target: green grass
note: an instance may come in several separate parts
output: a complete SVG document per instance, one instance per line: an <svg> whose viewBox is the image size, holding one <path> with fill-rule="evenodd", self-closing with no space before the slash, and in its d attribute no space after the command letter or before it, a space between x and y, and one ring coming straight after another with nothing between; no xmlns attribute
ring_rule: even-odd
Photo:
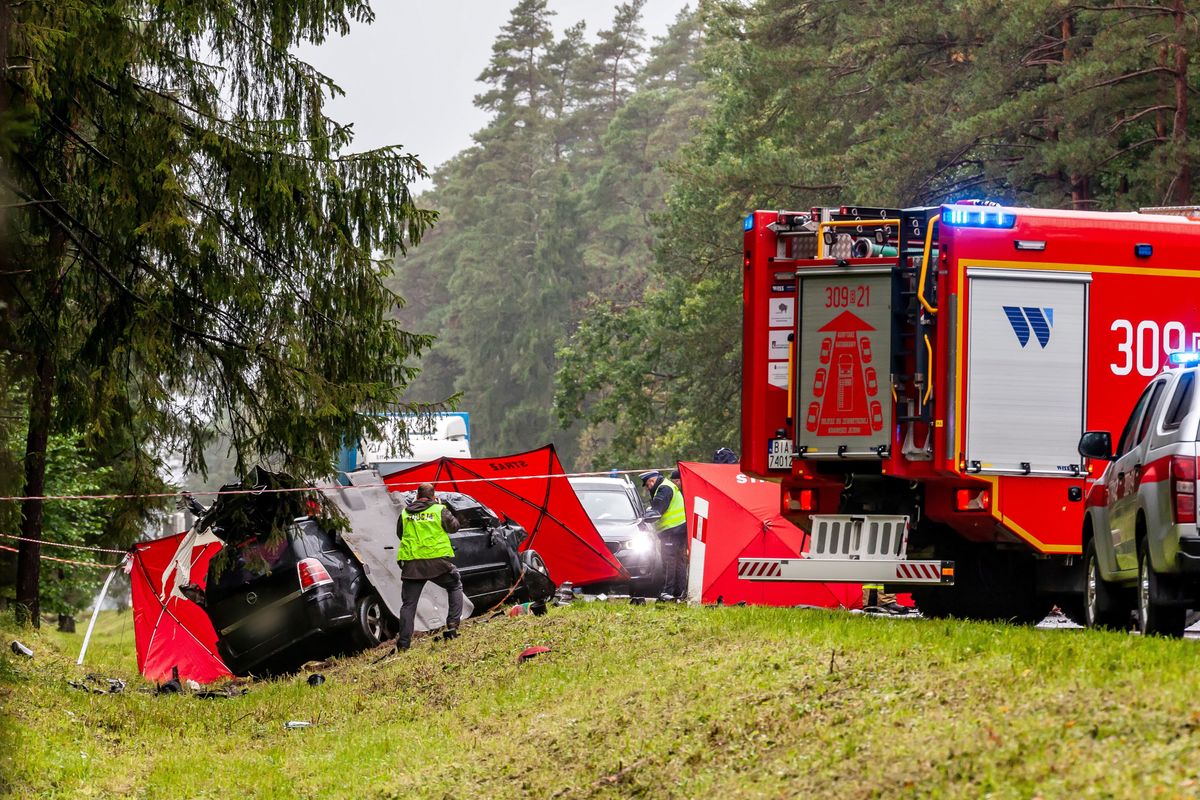
<svg viewBox="0 0 1200 800"><path fill-rule="evenodd" d="M130 615L105 614L86 670L73 666L81 636L6 630L0 662L0 786L13 797L424 797L444 798L651 797L1191 797L1200 792L1200 654L1196 642L1156 640L1087 631L1045 631L988 624L877 619L817 611L578 604L549 614L472 624L451 644L419 641L410 652L373 665L380 652L342 660L323 670L328 683L313 689L299 678L251 684L247 696L222 701L148 694L92 695L67 687L66 680L89 671L127 676L134 674ZM527 644L548 644L553 652L518 667L514 656ZM15 635L36 649L36 659L16 659L6 647ZM287 732L282 725L290 719L314 719L314 728Z"/></svg>

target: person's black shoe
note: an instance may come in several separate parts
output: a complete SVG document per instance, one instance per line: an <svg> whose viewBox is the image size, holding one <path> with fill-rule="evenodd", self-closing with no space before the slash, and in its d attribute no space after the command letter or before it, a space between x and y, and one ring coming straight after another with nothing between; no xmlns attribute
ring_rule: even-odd
<svg viewBox="0 0 1200 800"><path fill-rule="evenodd" d="M675 601L675 597L663 591L657 598L657 602L671 602Z"/></svg>
<svg viewBox="0 0 1200 800"><path fill-rule="evenodd" d="M447 641L455 639L459 636L457 629L451 629L447 629L443 632L441 637L443 641Z"/></svg>

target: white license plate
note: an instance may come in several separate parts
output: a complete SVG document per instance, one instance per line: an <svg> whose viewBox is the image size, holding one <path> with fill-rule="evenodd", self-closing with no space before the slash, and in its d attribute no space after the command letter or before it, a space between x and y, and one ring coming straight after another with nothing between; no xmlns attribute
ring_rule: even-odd
<svg viewBox="0 0 1200 800"><path fill-rule="evenodd" d="M791 470L792 462L793 443L788 439L776 439L770 441L770 448L768 458L768 469L777 470Z"/></svg>

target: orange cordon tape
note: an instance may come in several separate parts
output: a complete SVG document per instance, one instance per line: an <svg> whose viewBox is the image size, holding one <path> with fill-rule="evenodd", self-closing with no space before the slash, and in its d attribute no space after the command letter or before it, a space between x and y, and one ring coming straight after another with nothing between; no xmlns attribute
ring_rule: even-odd
<svg viewBox="0 0 1200 800"><path fill-rule="evenodd" d="M10 539L10 540L34 542L44 545L80 550L118 554L124 554L128 551L115 549L72 544L41 539L35 539L9 534L0 533L0 538Z"/></svg>
<svg viewBox="0 0 1200 800"><path fill-rule="evenodd" d="M46 560L73 565L92 568L110 570L121 566L121 564L111 564L92 562L87 562L60 558L44 555L40 555L41 560ZM4 545L0 545L0 550L6 551L14 553L18 553L18 549ZM48 544L47 542L42 542Z"/></svg>
<svg viewBox="0 0 1200 800"><path fill-rule="evenodd" d="M443 483L467 484L472 483L490 483L525 480L535 480L560 477L604 477L635 474L654 470L668 475L675 467L641 469L517 476L506 476L471 478L450 478L434 481L435 485ZM413 481L404 483L378 483L323 487L301 487L270 489L264 487L252 489L197 491L187 493L193 496L222 496L229 495L286 493L319 491L323 489L343 489L394 488L400 486L416 486L425 481ZM178 497L182 492L165 493L37 496L28 497L18 496L0 496L0 502L12 502L29 500L44 501L75 501L141 499L162 499Z"/></svg>

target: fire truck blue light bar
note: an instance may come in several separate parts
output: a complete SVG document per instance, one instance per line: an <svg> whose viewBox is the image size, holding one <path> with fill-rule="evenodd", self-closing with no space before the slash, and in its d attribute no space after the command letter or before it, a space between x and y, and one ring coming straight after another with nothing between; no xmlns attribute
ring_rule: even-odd
<svg viewBox="0 0 1200 800"><path fill-rule="evenodd" d="M1009 229L1015 227L1016 215L1001 212L997 210L972 206L956 206L947 208L942 215L942 223L958 227L975 227Z"/></svg>
<svg viewBox="0 0 1200 800"><path fill-rule="evenodd" d="M1200 363L1200 352L1192 351L1182 351L1173 353L1168 356L1168 361L1172 364L1179 366L1192 366Z"/></svg>

